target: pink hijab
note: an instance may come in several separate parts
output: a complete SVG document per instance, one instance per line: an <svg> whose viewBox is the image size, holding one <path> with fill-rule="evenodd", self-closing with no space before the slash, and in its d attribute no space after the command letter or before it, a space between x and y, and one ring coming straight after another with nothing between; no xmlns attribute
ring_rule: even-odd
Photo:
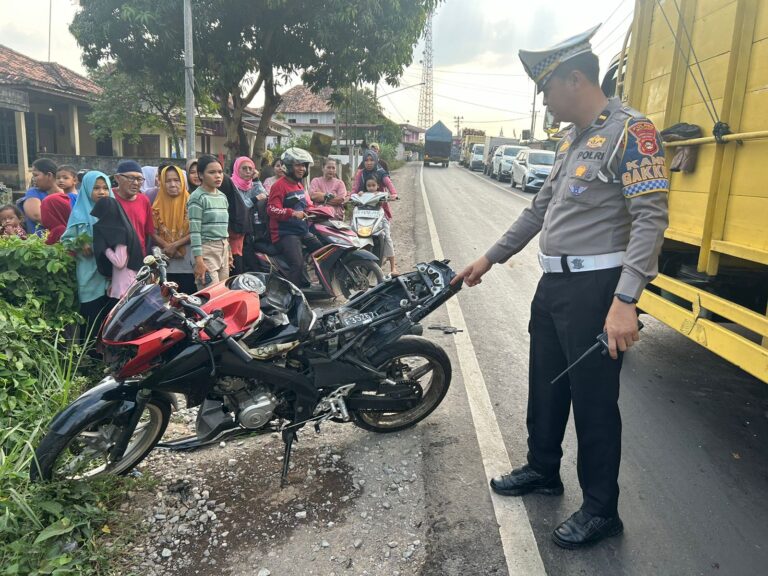
<svg viewBox="0 0 768 576"><path fill-rule="evenodd" d="M231 178L237 188L244 191L248 191L252 186L252 181L244 179L239 176L239 169L244 163L248 163L255 168L255 164L249 157L241 156L236 159L235 161Z"/></svg>

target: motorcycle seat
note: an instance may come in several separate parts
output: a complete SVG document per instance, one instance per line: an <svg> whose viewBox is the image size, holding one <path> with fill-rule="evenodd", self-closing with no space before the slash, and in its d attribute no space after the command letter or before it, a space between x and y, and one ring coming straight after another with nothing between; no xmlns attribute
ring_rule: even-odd
<svg viewBox="0 0 768 576"><path fill-rule="evenodd" d="M253 244L254 251L260 253L268 255L273 256L277 255L281 253L280 249L275 245L268 242L258 241Z"/></svg>

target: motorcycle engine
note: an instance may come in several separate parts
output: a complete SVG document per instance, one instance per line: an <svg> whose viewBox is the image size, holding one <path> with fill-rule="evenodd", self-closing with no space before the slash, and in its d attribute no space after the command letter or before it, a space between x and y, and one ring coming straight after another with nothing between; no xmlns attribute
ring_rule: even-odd
<svg viewBox="0 0 768 576"><path fill-rule="evenodd" d="M271 420L278 402L275 396L267 389L261 385L249 386L245 380L236 378L222 378L218 384L219 389L227 395L232 410L236 413L238 422L244 427L250 429L257 429L262 427Z"/></svg>

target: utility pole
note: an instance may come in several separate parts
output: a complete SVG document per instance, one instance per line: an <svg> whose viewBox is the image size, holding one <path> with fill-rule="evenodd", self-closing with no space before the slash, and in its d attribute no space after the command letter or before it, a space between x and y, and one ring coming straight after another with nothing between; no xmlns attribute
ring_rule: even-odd
<svg viewBox="0 0 768 576"><path fill-rule="evenodd" d="M463 116L454 116L454 119L456 128L456 132L457 138L460 134L460 129L461 121L463 120Z"/></svg>
<svg viewBox="0 0 768 576"><path fill-rule="evenodd" d="M535 132L536 109L537 86L534 82L534 88L532 106L531 126L530 131L530 139L533 141Z"/></svg>
<svg viewBox="0 0 768 576"><path fill-rule="evenodd" d="M52 1L54 0L49 0L49 19L48 42L48 57L47 61L50 62L51 60L51 43L52 21Z"/></svg>
<svg viewBox="0 0 768 576"><path fill-rule="evenodd" d="M195 113L194 80L193 34L192 25L192 19L191 0L184 0L184 41L185 63L185 104L186 126L186 158L191 159L197 156L196 149L195 134L196 130Z"/></svg>

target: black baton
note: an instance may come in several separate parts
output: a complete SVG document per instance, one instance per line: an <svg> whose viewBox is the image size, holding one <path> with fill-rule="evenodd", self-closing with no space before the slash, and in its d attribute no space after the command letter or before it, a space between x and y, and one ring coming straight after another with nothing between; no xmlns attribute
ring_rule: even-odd
<svg viewBox="0 0 768 576"><path fill-rule="evenodd" d="M593 345L554 379L551 381L551 385L555 383L563 377L586 358L597 350L603 347L602 355L606 355L609 350L607 331L604 331L596 337L597 342ZM638 331L642 330L644 326L638 319Z"/></svg>

